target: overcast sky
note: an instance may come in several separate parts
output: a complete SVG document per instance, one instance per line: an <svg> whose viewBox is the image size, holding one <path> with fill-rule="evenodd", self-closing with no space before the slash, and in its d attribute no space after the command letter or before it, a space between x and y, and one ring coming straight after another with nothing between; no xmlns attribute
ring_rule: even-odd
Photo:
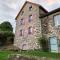
<svg viewBox="0 0 60 60"><path fill-rule="evenodd" d="M25 1L26 0L0 0L0 23L4 22L2 21L7 21L11 22L11 23L14 28L14 32L15 30L15 17L19 11ZM41 5L46 9L49 11L53 10L59 7L60 7L60 0L28 0L33 2L36 3L37 3Z"/></svg>

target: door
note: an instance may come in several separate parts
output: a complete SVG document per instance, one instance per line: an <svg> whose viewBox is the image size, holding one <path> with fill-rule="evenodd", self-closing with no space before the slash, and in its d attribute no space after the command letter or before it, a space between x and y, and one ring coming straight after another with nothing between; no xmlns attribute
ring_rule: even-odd
<svg viewBox="0 0 60 60"><path fill-rule="evenodd" d="M56 52L57 54L58 50L58 46L57 39L56 37L51 37L50 40L50 44L51 52Z"/></svg>

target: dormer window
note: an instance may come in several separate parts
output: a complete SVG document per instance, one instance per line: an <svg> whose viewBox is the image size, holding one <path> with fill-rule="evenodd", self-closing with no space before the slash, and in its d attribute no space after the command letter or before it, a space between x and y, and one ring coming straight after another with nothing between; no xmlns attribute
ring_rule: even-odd
<svg viewBox="0 0 60 60"><path fill-rule="evenodd" d="M32 5L29 6L29 11L33 10L32 9Z"/></svg>

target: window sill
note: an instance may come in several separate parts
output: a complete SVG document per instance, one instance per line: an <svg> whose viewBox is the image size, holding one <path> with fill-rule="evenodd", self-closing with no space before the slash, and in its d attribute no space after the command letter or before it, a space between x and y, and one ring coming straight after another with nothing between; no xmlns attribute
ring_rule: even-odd
<svg viewBox="0 0 60 60"><path fill-rule="evenodd" d="M54 28L59 29L60 29L60 25L56 26L54 26Z"/></svg>

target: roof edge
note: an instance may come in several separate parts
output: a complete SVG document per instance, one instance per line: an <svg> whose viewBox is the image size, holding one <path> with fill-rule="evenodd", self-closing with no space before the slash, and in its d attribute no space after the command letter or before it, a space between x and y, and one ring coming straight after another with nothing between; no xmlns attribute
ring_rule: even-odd
<svg viewBox="0 0 60 60"><path fill-rule="evenodd" d="M43 18L52 14L60 11L60 6L59 8L55 9L50 12L49 12L46 14L40 17L41 18Z"/></svg>
<svg viewBox="0 0 60 60"><path fill-rule="evenodd" d="M48 12L48 11L40 5L39 4L28 1L25 1L22 7L18 13L17 14L15 20L17 20L17 18L19 15L21 11L27 2L30 3L40 6L47 14Z"/></svg>

